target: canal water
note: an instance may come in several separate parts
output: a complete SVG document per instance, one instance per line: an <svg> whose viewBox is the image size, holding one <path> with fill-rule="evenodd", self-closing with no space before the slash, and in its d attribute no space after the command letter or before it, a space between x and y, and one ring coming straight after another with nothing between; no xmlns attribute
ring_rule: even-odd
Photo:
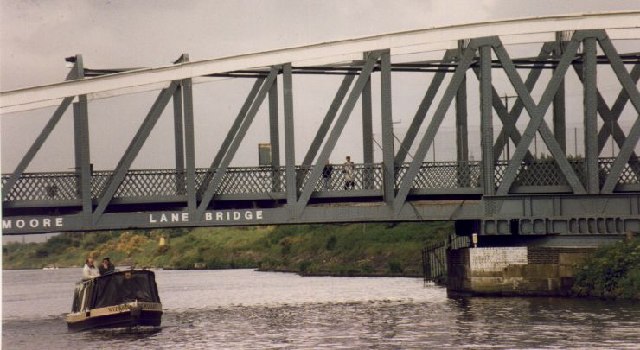
<svg viewBox="0 0 640 350"><path fill-rule="evenodd" d="M68 332L63 316L70 308L74 282L80 278L80 269L4 271L2 287L2 349L304 349L438 349L565 348L638 349L640 345L640 303L554 298L478 298L448 299L444 288L424 284L420 278L357 278L301 277L294 274L259 272L248 270L195 271L156 271L159 290L165 312L161 329L151 332L111 331Z"/></svg>

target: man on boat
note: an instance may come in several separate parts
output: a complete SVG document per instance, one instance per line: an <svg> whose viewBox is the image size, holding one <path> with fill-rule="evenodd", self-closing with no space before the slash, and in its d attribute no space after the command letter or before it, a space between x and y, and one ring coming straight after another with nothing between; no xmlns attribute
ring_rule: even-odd
<svg viewBox="0 0 640 350"><path fill-rule="evenodd" d="M98 269L99 269L99 273L101 276L104 275L114 272L115 268L115 267L111 262L109 257L104 257L101 264Z"/></svg>
<svg viewBox="0 0 640 350"><path fill-rule="evenodd" d="M89 279L93 278L101 276L100 275L99 271L94 265L94 261L93 257L88 257L85 262L85 264L83 268L83 279Z"/></svg>

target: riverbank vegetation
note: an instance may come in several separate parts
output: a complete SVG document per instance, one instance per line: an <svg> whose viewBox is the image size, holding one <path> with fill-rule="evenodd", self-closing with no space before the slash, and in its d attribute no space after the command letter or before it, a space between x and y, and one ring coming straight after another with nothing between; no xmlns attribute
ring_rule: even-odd
<svg viewBox="0 0 640 350"><path fill-rule="evenodd" d="M629 239L607 246L602 247L595 251L593 255L586 260L582 268L577 272L573 288L573 292L579 296L585 296L605 298L619 298L640 299L640 238Z"/></svg>
<svg viewBox="0 0 640 350"><path fill-rule="evenodd" d="M383 223L247 227L221 228L165 229L115 232L65 233L51 238L45 243L12 243L3 245L3 269L30 269L53 265L60 267L82 266L85 256L90 254L98 258L108 256L118 265L130 265L170 269L185 269L204 268L208 269L255 268L263 270L296 272L305 275L370 276L421 276L421 248L431 243L444 240L453 230L452 224L445 222L391 224Z"/></svg>

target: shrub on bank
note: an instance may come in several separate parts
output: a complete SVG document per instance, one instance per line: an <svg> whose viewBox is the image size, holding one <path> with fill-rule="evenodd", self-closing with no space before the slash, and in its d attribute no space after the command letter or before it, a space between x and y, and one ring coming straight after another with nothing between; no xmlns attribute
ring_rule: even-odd
<svg viewBox="0 0 640 350"><path fill-rule="evenodd" d="M150 267L184 269L203 269L256 268L263 270L297 272L304 275L371 276L421 276L421 249L427 244L444 239L453 229L450 223L440 222L390 224L386 223L268 226L240 228L218 228L168 229L114 232L76 233L61 234L44 243L30 245L14 244L5 246L3 260L5 269L38 268L48 264L55 264L60 267L81 266L88 253L98 257L109 256L116 265L134 265L140 267ZM158 245L162 237L166 245Z"/></svg>
<svg viewBox="0 0 640 350"><path fill-rule="evenodd" d="M582 268L576 274L573 291L577 296L589 296L605 298L623 298L640 299L640 238L622 241L599 249L589 258L585 262Z"/></svg>

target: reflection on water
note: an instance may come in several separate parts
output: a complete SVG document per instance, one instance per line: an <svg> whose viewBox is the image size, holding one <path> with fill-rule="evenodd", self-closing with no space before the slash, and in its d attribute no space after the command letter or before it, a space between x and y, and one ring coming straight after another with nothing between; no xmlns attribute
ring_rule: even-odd
<svg viewBox="0 0 640 350"><path fill-rule="evenodd" d="M102 348L160 349L179 348L199 349L329 348L336 349L375 348L390 349L465 348L639 348L640 306L629 302L610 302L552 298L473 298L447 299L443 288L423 285L419 279L397 278L302 278L292 274L262 273L246 270L230 271L158 271L158 283L165 310L161 330L139 332L127 330L68 333L62 316L50 317L46 315L65 313L67 301L60 313L53 307L45 308L41 316L33 316L39 302L28 293L24 285L41 283L25 277L22 271L6 271L3 290L9 297L10 313L3 316L3 347L27 349ZM52 299L57 300L56 293L67 293L61 280L58 291L52 284ZM75 271L67 271L59 275L59 280L76 278ZM30 316L24 318L14 311L20 309ZM60 298L71 300L71 292Z"/></svg>

